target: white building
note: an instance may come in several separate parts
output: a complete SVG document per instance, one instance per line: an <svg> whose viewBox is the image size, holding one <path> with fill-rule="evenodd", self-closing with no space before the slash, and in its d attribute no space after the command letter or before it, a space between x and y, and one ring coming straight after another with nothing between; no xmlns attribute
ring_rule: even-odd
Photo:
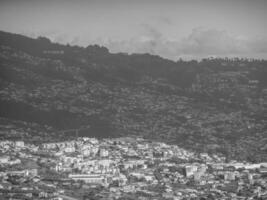
<svg viewBox="0 0 267 200"><path fill-rule="evenodd" d="M76 150L74 146L70 146L68 147L67 147L63 150L67 153L71 153L76 151L74 150Z"/></svg>
<svg viewBox="0 0 267 200"><path fill-rule="evenodd" d="M70 178L76 181L81 180L87 183L98 184L99 184L103 185L107 183L106 177L100 174L69 174L69 178Z"/></svg>
<svg viewBox="0 0 267 200"><path fill-rule="evenodd" d="M99 153L100 157L107 157L109 154L108 150L104 149L100 149Z"/></svg>
<svg viewBox="0 0 267 200"><path fill-rule="evenodd" d="M57 144L55 143L43 143L42 146L44 149L53 149L57 147Z"/></svg>
<svg viewBox="0 0 267 200"><path fill-rule="evenodd" d="M24 141L15 141L15 146L21 148L25 147L24 146Z"/></svg>
<svg viewBox="0 0 267 200"><path fill-rule="evenodd" d="M196 171L197 173L198 167L194 165L188 165L190 166L185 166L185 170L186 176L187 177L193 176Z"/></svg>
<svg viewBox="0 0 267 200"><path fill-rule="evenodd" d="M1 156L0 159L0 164L8 164L10 159L10 157L8 156Z"/></svg>

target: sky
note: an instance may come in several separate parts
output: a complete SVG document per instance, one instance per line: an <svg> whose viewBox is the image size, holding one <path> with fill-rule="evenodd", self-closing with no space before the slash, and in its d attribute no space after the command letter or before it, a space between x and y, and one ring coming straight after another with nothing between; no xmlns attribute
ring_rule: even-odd
<svg viewBox="0 0 267 200"><path fill-rule="evenodd" d="M0 30L9 32L23 34L31 37L46 36L54 42L66 44L86 46L93 44L98 44L108 47L111 52L142 53L149 53L159 55L163 57L175 60L180 58L187 59L197 59L205 57L237 57L262 58L267 60L267 0L0 0Z"/></svg>

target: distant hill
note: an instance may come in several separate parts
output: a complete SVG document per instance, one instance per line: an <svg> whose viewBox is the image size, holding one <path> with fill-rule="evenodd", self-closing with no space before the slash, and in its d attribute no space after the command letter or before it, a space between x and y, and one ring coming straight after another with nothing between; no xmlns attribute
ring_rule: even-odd
<svg viewBox="0 0 267 200"><path fill-rule="evenodd" d="M186 148L198 151L221 153L229 158L242 159L253 161L266 160L267 156L267 111L267 61L246 59L205 59L199 62L195 61L173 61L149 54L111 54L107 48L96 45L92 45L85 48L81 47L52 43L49 39L42 37L35 39L15 34L0 32L0 139L23 137L29 141L48 140L79 136L116 137L128 135L136 135L151 139L178 144Z"/></svg>

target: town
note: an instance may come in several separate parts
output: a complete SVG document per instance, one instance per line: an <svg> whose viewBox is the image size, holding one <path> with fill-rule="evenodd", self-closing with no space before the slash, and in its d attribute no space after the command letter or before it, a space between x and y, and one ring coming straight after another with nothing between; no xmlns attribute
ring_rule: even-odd
<svg viewBox="0 0 267 200"><path fill-rule="evenodd" d="M47 199L51 200L78 199L169 199L177 200L182 199L267 199L267 163L252 163L228 160L224 157L213 154L191 152L175 145L171 145L161 142L151 141L146 139L129 137L100 139L83 137L73 140L36 145L22 141L5 140L0 142L0 199Z"/></svg>

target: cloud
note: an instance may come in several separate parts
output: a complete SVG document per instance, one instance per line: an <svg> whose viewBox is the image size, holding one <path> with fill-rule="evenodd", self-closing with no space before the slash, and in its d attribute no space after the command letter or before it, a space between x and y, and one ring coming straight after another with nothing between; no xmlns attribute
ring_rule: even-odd
<svg viewBox="0 0 267 200"><path fill-rule="evenodd" d="M229 35L226 31L223 31L212 29L195 28L189 36L183 39L180 43L180 51L186 54L201 55L214 54L218 55L227 54L231 54L236 53L242 51L246 51L246 46L244 40L240 39L237 37Z"/></svg>
<svg viewBox="0 0 267 200"><path fill-rule="evenodd" d="M152 39L161 39L163 35L162 34L159 30L152 26L147 24L141 24L142 29L143 27L144 35L145 35L151 38Z"/></svg>
<svg viewBox="0 0 267 200"><path fill-rule="evenodd" d="M233 35L224 30L210 29L199 27L192 30L190 34L182 38L169 38L164 34L162 29L158 29L154 26L147 24L141 24L141 31L139 35L125 40L110 38L98 38L93 40L92 38L83 36L72 36L58 32L53 32L46 34L52 41L61 43L75 45L75 44L85 46L89 44L99 44L108 47L110 51L115 53L119 52L134 53L148 53L162 56L163 57L175 60L180 58L189 59L199 59L205 57L215 56L222 57L231 57L235 56L242 57L251 57L267 59L267 38L261 37L250 38L240 35ZM87 38L86 43L84 38Z"/></svg>
<svg viewBox="0 0 267 200"><path fill-rule="evenodd" d="M256 38L253 40L247 41L247 45L251 48L252 51L260 53L267 53L267 38L259 37L257 38Z"/></svg>
<svg viewBox="0 0 267 200"><path fill-rule="evenodd" d="M250 38L240 35L230 35L227 31L214 29L198 28L193 29L189 35L181 39L166 38L161 31L149 25L143 24L144 33L142 35L126 40L121 41L109 40L104 45L108 46L112 52L144 53L156 54L170 59L187 58L200 58L212 56L225 57L225 56L254 57L260 57L267 58L267 38Z"/></svg>
<svg viewBox="0 0 267 200"><path fill-rule="evenodd" d="M241 36L232 35L224 31L213 29L195 28L197 29L193 29L191 34L180 42L180 51L186 54L199 55L203 55L203 56L207 55L212 54L220 56L243 55L251 55L261 53L267 53L267 40L263 38L249 38Z"/></svg>
<svg viewBox="0 0 267 200"><path fill-rule="evenodd" d="M117 52L138 53L147 53L160 55L167 58L171 58L175 56L174 54L176 54L176 49L177 45L175 45L176 41L170 41L164 37L164 35L157 29L151 26L146 24L141 24L143 31L141 35L132 38L127 40L107 40L109 41L103 44L103 45L107 46L112 52Z"/></svg>
<svg viewBox="0 0 267 200"><path fill-rule="evenodd" d="M159 24L168 25L173 25L173 21L168 17L164 16L159 16L155 18L156 20Z"/></svg>

